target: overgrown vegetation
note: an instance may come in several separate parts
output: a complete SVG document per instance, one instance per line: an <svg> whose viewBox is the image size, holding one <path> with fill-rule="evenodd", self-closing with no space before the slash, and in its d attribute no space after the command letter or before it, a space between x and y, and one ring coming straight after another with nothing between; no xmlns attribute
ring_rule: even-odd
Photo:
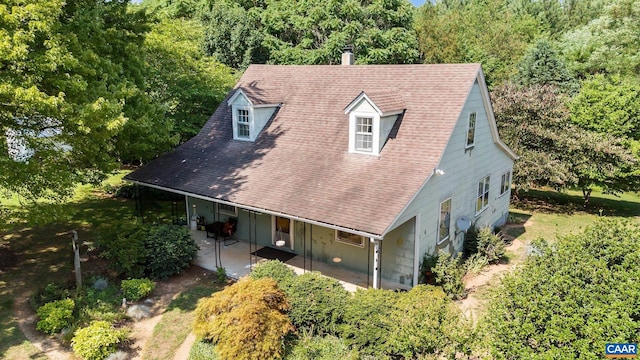
<svg viewBox="0 0 640 360"><path fill-rule="evenodd" d="M488 344L496 358L556 358L568 356L579 358L594 358L601 357L606 342L638 342L640 286L636 280L640 275L640 225L631 222L604 219L597 222L578 234L562 237L556 242L549 245L538 244L539 250L516 272L505 277L490 306L486 317L484 330L489 334Z"/></svg>
<svg viewBox="0 0 640 360"><path fill-rule="evenodd" d="M157 279L163 279L178 273L189 265L196 255L198 247L186 227L175 225L163 225L143 224L136 220L122 220L117 225L111 224L104 228L98 241L98 245L107 259L113 261L114 267L120 274L127 277L140 278L146 276Z"/></svg>

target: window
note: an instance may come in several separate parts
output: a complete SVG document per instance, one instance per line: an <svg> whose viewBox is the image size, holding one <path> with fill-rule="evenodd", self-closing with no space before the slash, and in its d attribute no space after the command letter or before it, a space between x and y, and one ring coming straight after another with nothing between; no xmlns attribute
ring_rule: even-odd
<svg viewBox="0 0 640 360"><path fill-rule="evenodd" d="M372 152L373 148L373 118L367 117L356 117L355 147L356 151Z"/></svg>
<svg viewBox="0 0 640 360"><path fill-rule="evenodd" d="M478 182L478 192L476 208L476 213L479 213L487 207L489 202L489 194L490 180L490 176L487 176Z"/></svg>
<svg viewBox="0 0 640 360"><path fill-rule="evenodd" d="M248 109L237 109L237 134L238 138L249 139L250 137L250 117Z"/></svg>
<svg viewBox="0 0 640 360"><path fill-rule="evenodd" d="M448 239L449 238L450 230L451 206L451 197L440 204L440 214L438 222L438 244Z"/></svg>
<svg viewBox="0 0 640 360"><path fill-rule="evenodd" d="M501 188L500 195L502 195L504 194L510 189L511 173L512 172L508 171L502 175L501 182Z"/></svg>
<svg viewBox="0 0 640 360"><path fill-rule="evenodd" d="M219 203L218 204L218 209L220 213L222 213L230 215L237 216L237 209L235 206Z"/></svg>
<svg viewBox="0 0 640 360"><path fill-rule="evenodd" d="M360 247L364 247L364 237L360 235L353 234L351 233L338 230L336 230L336 241Z"/></svg>
<svg viewBox="0 0 640 360"><path fill-rule="evenodd" d="M466 146L468 148L473 146L474 144L475 139L476 119L476 112L473 112L469 114L468 125L467 133Z"/></svg>

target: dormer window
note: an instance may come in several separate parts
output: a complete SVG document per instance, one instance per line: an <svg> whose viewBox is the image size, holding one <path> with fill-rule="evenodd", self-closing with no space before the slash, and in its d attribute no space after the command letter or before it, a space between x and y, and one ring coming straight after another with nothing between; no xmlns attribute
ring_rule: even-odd
<svg viewBox="0 0 640 360"><path fill-rule="evenodd" d="M359 152L367 152L369 153L373 151L373 117L356 117L355 145L355 150Z"/></svg>
<svg viewBox="0 0 640 360"><path fill-rule="evenodd" d="M280 99L280 92L276 89L263 89L256 87L238 88L228 101L228 106L231 106L233 137L234 140L250 141L255 141L260 133L280 106L281 102L271 102L275 99Z"/></svg>
<svg viewBox="0 0 640 360"><path fill-rule="evenodd" d="M348 151L351 153L357 153L371 155L380 155L383 148L399 115L404 112L404 104L402 100L396 92L373 93L372 97L362 91L345 109L345 114L349 114L349 136ZM384 104L386 107L380 108L373 99L377 99L377 104Z"/></svg>
<svg viewBox="0 0 640 360"><path fill-rule="evenodd" d="M236 129L237 137L243 139L250 139L250 113L249 109L245 108L237 108L237 114Z"/></svg>

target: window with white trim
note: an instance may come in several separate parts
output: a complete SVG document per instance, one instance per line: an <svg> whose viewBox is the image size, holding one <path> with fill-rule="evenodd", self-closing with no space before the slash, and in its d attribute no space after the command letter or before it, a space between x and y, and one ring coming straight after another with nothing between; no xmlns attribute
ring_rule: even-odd
<svg viewBox="0 0 640 360"><path fill-rule="evenodd" d="M440 215L438 221L438 239L437 243L439 244L448 239L450 235L450 230L451 208L451 198L450 198L440 203Z"/></svg>
<svg viewBox="0 0 640 360"><path fill-rule="evenodd" d="M249 109L243 108L239 108L237 111L237 137L243 139L250 139L250 114Z"/></svg>
<svg viewBox="0 0 640 360"><path fill-rule="evenodd" d="M479 213L488 207L489 201L490 176L485 177L478 182L478 188L476 208L476 213Z"/></svg>
<svg viewBox="0 0 640 360"><path fill-rule="evenodd" d="M356 117L355 145L355 150L361 152L373 152L373 118L369 117Z"/></svg>
<svg viewBox="0 0 640 360"><path fill-rule="evenodd" d="M501 182L501 186L500 195L502 195L506 193L510 188L511 182L511 173L512 172L508 171L502 175Z"/></svg>
<svg viewBox="0 0 640 360"><path fill-rule="evenodd" d="M236 206L226 204L218 203L218 209L220 213L223 213L228 215L237 216L237 210Z"/></svg>
<svg viewBox="0 0 640 360"><path fill-rule="evenodd" d="M466 147L468 148L473 146L475 142L476 119L476 116L477 118L476 112L472 112L469 114L468 123L467 134L466 143Z"/></svg>
<svg viewBox="0 0 640 360"><path fill-rule="evenodd" d="M360 247L364 247L365 242L364 240L364 236L358 235L351 233L339 230L336 230L336 241Z"/></svg>

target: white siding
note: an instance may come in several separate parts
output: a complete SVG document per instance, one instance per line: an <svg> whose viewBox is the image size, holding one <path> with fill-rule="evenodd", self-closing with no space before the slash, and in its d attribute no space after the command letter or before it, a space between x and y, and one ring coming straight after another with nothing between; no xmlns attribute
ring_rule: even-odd
<svg viewBox="0 0 640 360"><path fill-rule="evenodd" d="M395 223L392 228L413 217L421 220L417 227L419 242L418 255L421 259L424 253L433 253L438 249L444 249L450 252L457 252L462 250L464 236L461 232L456 234L455 220L465 214L478 226L494 225L506 220L508 214L510 191L500 196L500 181L503 173L512 170L513 160L500 148L494 142L478 83L475 83L446 148L438 168L444 171L443 175L433 174L424 187ZM451 222L451 237L437 246L439 207L441 202L452 197ZM490 176L489 205L481 213L476 214L476 203L478 188L478 181L488 175ZM477 114L476 121L475 146L465 150L467 132L468 114L473 111Z"/></svg>

